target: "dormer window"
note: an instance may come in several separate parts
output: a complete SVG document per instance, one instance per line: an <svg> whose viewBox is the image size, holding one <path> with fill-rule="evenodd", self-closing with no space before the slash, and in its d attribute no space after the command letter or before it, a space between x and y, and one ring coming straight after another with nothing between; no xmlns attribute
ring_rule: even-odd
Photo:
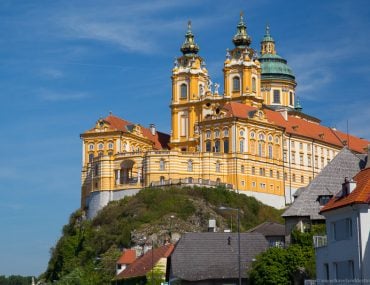
<svg viewBox="0 0 370 285"><path fill-rule="evenodd" d="M320 206L323 206L327 204L332 197L334 195L320 195L317 199L318 203L319 201Z"/></svg>
<svg viewBox="0 0 370 285"><path fill-rule="evenodd" d="M233 77L232 81L233 85L233 91L240 91L240 78L238 76L234 76L236 77Z"/></svg>

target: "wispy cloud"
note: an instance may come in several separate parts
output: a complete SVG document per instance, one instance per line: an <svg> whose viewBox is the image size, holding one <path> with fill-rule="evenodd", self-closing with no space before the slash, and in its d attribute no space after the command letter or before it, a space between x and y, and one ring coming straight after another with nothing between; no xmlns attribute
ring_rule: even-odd
<svg viewBox="0 0 370 285"><path fill-rule="evenodd" d="M64 75L62 71L54 68L42 68L40 71L40 75L50 79L59 79L64 77Z"/></svg>
<svg viewBox="0 0 370 285"><path fill-rule="evenodd" d="M65 91L67 92L59 91L55 91L42 88L44 89L40 89L37 93L40 99L44 101L56 102L65 101L73 101L85 99L91 96L86 92L77 92Z"/></svg>

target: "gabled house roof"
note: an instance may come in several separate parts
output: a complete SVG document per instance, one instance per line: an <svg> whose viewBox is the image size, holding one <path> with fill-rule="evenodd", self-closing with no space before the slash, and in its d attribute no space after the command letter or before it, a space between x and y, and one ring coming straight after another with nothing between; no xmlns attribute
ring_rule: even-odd
<svg viewBox="0 0 370 285"><path fill-rule="evenodd" d="M261 110L268 122L276 126L284 128L286 133L316 140L325 143L342 147L347 144L350 149L358 153L364 153L367 147L370 142L364 139L359 138L325 126L321 125L319 120L310 117L302 113L287 111L286 120L281 112L273 110L269 108L262 108ZM246 119L250 119L257 109L259 108L236 102L229 102L224 105L224 109L226 110L226 116ZM307 119L303 118L307 116Z"/></svg>
<svg viewBox="0 0 370 285"><path fill-rule="evenodd" d="M124 270L116 276L116 279L126 279L136 277L145 276L158 262L162 258L168 258L172 252L174 248L174 244L168 244L161 247L152 249L147 252L142 256L137 259Z"/></svg>
<svg viewBox="0 0 370 285"><path fill-rule="evenodd" d="M189 281L216 279L223 279L238 278L238 233L186 233L181 238L177 244L171 258L171 277ZM253 260L256 256L268 248L268 243L265 237L259 233L240 233L241 271L241 277L247 278L247 269L249 269Z"/></svg>
<svg viewBox="0 0 370 285"><path fill-rule="evenodd" d="M321 213L336 209L354 204L370 204L370 166L360 171L353 179L357 183L355 188L350 194L339 197L334 196L321 211Z"/></svg>
<svg viewBox="0 0 370 285"><path fill-rule="evenodd" d="M168 148L168 144L170 139L170 135L157 131L154 136L150 129L140 126L142 131L143 137L150 140L153 144L154 149L161 149ZM113 115L110 115L105 118L101 120L109 125L109 131L120 131L126 133L131 133L135 124L123 119ZM94 132L95 128L94 128L86 132L87 133Z"/></svg>
<svg viewBox="0 0 370 285"><path fill-rule="evenodd" d="M131 249L128 249L124 250L121 256L116 263L119 264L129 264L133 263L136 259L136 250Z"/></svg>
<svg viewBox="0 0 370 285"><path fill-rule="evenodd" d="M310 184L303 189L300 194L289 208L283 213L282 217L286 218L289 217L308 217L312 220L324 220L325 218L319 214L321 207L318 200L320 196L328 195L333 197L341 187L343 181L345 177L352 177L365 166L364 155L356 155L345 146L328 165L324 167L320 173L312 180Z"/></svg>
<svg viewBox="0 0 370 285"><path fill-rule="evenodd" d="M263 234L265 237L278 236L285 236L285 225L279 223L267 221L247 231L251 233L253 232L258 233L259 233Z"/></svg>

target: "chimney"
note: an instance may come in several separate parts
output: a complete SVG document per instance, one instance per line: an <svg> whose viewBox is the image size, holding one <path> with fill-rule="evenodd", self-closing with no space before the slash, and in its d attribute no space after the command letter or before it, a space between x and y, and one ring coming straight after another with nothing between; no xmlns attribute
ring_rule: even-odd
<svg viewBox="0 0 370 285"><path fill-rule="evenodd" d="M342 185L342 194L343 196L348 195L353 192L353 191L356 187L356 182L352 179L347 178L349 177L345 177L345 180L343 184Z"/></svg>
<svg viewBox="0 0 370 285"><path fill-rule="evenodd" d="M156 135L156 129L154 124L150 124L149 127L150 130L152 135L154 135L152 136Z"/></svg>
<svg viewBox="0 0 370 285"><path fill-rule="evenodd" d="M368 145L367 158L367 162L365 168L365 169L370 168L370 144Z"/></svg>

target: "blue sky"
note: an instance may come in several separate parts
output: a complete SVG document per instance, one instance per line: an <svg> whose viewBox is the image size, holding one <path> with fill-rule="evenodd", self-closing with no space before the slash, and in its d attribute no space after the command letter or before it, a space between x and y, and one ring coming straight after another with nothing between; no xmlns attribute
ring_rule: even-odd
<svg viewBox="0 0 370 285"><path fill-rule="evenodd" d="M183 41L188 19L192 19L193 31L200 48L200 55L205 59L213 82L222 82L222 65L225 58L225 49L233 47L231 40L237 26L240 10L244 12L253 47L258 50L267 23L276 42L278 54L287 59L296 76L298 84L297 91L305 112L322 119L323 124L345 130L348 119L350 132L358 136L370 139L370 91L370 6L367 0L288 1L274 0L223 1L219 0L157 1L92 0L88 1L52 0L0 0L0 89L1 105L0 194L0 274L38 275L46 269L50 249L60 236L62 227L68 220L69 214L80 206L80 189L81 145L79 134L92 127L98 118L111 112L126 119L146 126L154 122L160 130L170 132L170 119L169 104L171 95L170 80L174 57L181 55L179 49Z"/></svg>

